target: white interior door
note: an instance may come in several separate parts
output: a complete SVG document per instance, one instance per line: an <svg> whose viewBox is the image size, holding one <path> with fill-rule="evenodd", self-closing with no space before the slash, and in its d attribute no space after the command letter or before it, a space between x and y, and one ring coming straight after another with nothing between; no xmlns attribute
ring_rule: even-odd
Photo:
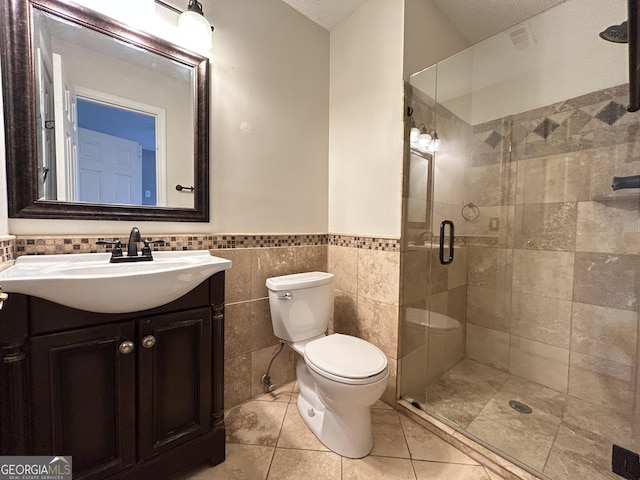
<svg viewBox="0 0 640 480"><path fill-rule="evenodd" d="M50 60L42 48L38 47L36 51L36 77L38 92L38 151L40 156L38 176L38 191L41 198L52 200L57 198L55 181L56 175L54 128L55 113L54 108L54 91L53 68Z"/></svg>
<svg viewBox="0 0 640 480"><path fill-rule="evenodd" d="M65 73L61 55L52 54L53 61L55 122L55 136L57 192L57 199L61 201L77 201L77 160L78 138L77 115L77 98L73 85Z"/></svg>
<svg viewBox="0 0 640 480"><path fill-rule="evenodd" d="M142 149L139 143L129 140L86 129L80 127L78 137L79 141L78 176L78 200L88 202L142 205Z"/></svg>

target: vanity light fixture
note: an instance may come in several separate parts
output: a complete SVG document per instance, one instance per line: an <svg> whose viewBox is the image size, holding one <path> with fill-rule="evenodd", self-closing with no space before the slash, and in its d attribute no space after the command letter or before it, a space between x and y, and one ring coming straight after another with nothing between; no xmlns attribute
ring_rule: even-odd
<svg viewBox="0 0 640 480"><path fill-rule="evenodd" d="M168 4L161 0L155 0L156 3L179 14L178 27L181 34L184 39L185 43L193 49L202 52L210 51L212 43L211 33L214 29L205 17L203 12L202 5L198 0L188 0L187 11L182 11Z"/></svg>
<svg viewBox="0 0 640 480"><path fill-rule="evenodd" d="M441 142L435 129L428 130L425 124L421 123L417 127L413 126L410 130L410 140L411 146L420 150L432 153L440 149L441 145Z"/></svg>

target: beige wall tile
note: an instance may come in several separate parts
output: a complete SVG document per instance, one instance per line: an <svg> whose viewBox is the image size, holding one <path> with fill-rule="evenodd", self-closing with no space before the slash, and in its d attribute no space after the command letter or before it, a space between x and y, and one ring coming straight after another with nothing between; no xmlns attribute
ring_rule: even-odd
<svg viewBox="0 0 640 480"><path fill-rule="evenodd" d="M251 352L251 397L254 398L266 392L262 382L262 377L265 373L273 356L278 352L280 345L275 345ZM277 355L273 361L269 374L272 383L277 386L281 386L295 380L294 357L294 353L291 348L285 345L281 352Z"/></svg>
<svg viewBox="0 0 640 480"><path fill-rule="evenodd" d="M571 202L588 199L589 193L589 177L591 161L583 151L525 160L518 162L518 189L523 203L538 203Z"/></svg>
<svg viewBox="0 0 640 480"><path fill-rule="evenodd" d="M474 324L478 326L484 327L503 332L509 332L510 326L511 298L511 292L497 289L480 287L469 285L467 288L466 321Z"/></svg>
<svg viewBox="0 0 640 480"><path fill-rule="evenodd" d="M511 373L561 392L566 392L569 366L569 350L511 335L510 358L510 369Z"/></svg>
<svg viewBox="0 0 640 480"><path fill-rule="evenodd" d="M448 267L448 274L447 278L448 282L447 288L449 290L466 285L467 283L468 260L467 247L459 246L455 246L454 260Z"/></svg>
<svg viewBox="0 0 640 480"><path fill-rule="evenodd" d="M467 322L466 329L466 353L467 357L483 364L492 366L502 370L507 370L509 366L509 334L495 330L475 325Z"/></svg>
<svg viewBox="0 0 640 480"><path fill-rule="evenodd" d="M468 255L468 284L483 287L494 287L497 285L498 265L498 248L471 246L467 247Z"/></svg>
<svg viewBox="0 0 640 480"><path fill-rule="evenodd" d="M429 294L429 277L430 255L430 249L423 247L409 247L402 255L402 304L405 305L415 306L426 305Z"/></svg>
<svg viewBox="0 0 640 480"><path fill-rule="evenodd" d="M392 305L399 305L399 266L400 254L396 252L391 252L363 249L358 249L358 295L362 296Z"/></svg>
<svg viewBox="0 0 640 480"><path fill-rule="evenodd" d="M327 246L323 245L318 245L314 246L301 246L293 247L294 257L294 264L293 269L295 273L315 271L319 271L326 272L328 268L328 255Z"/></svg>
<svg viewBox="0 0 640 480"><path fill-rule="evenodd" d="M575 253L575 285L573 297L574 301L584 303L626 310L636 311L638 307L636 285L636 277L640 261L637 255L628 255L589 253Z"/></svg>
<svg viewBox="0 0 640 480"><path fill-rule="evenodd" d="M279 340L274 336L269 309L269 304L267 298L255 301L226 305L225 310L225 357L228 358L262 349L269 346L278 344Z"/></svg>
<svg viewBox="0 0 640 480"><path fill-rule="evenodd" d="M513 291L546 297L569 300L572 298L573 284L574 253L558 252L535 251L516 249L513 254Z"/></svg>
<svg viewBox="0 0 640 480"><path fill-rule="evenodd" d="M251 298L255 299L267 297L268 291L265 284L267 278L295 273L294 260L294 247L282 247L278 248L267 248L251 249L252 253L251 280Z"/></svg>
<svg viewBox="0 0 640 480"><path fill-rule="evenodd" d="M472 181L469 186L468 197L469 200L480 206L493 206L501 204L502 186L502 164L495 164L493 165L474 167L470 167L470 174Z"/></svg>
<svg viewBox="0 0 640 480"><path fill-rule="evenodd" d="M639 250L631 250L626 246L630 243L634 246L634 242L629 242L624 233L637 233L639 229L639 212L637 201L619 201L602 203L596 202L579 202L577 214L576 251L585 252L632 253Z"/></svg>
<svg viewBox="0 0 640 480"><path fill-rule="evenodd" d="M574 251L575 245L577 210L576 202L570 203L527 204L515 206L514 230L515 238L514 244L515 248L538 250L567 251Z"/></svg>
<svg viewBox="0 0 640 480"><path fill-rule="evenodd" d="M357 325L358 337L368 341L378 347L389 357L394 358L398 358L398 336L399 314L399 307L383 303L363 297L359 297L357 305Z"/></svg>
<svg viewBox="0 0 640 480"><path fill-rule="evenodd" d="M225 409L233 407L251 398L251 362L249 353L237 356L224 358L224 403Z"/></svg>
<svg viewBox="0 0 640 480"><path fill-rule="evenodd" d="M425 366L428 360L428 347L424 344L412 350L402 357L399 361L399 376L401 377L402 393L410 396L411 398L424 403L425 399L427 384L429 380L425 372Z"/></svg>
<svg viewBox="0 0 640 480"><path fill-rule="evenodd" d="M511 328L511 334L567 349L570 345L571 320L572 302L567 300L562 300L536 296L523 293L513 293L512 299Z"/></svg>
<svg viewBox="0 0 640 480"><path fill-rule="evenodd" d="M638 314L634 311L621 310L575 302L573 306L573 317L571 340L571 350L628 365L633 365L636 360L636 351Z"/></svg>
<svg viewBox="0 0 640 480"><path fill-rule="evenodd" d="M353 294L357 294L358 270L358 249L331 245L328 248L328 271L335 275L335 288Z"/></svg>
<svg viewBox="0 0 640 480"><path fill-rule="evenodd" d="M619 411L630 411L633 407L633 378L631 366L612 361L572 352L569 381L569 394L598 405L606 406Z"/></svg>
<svg viewBox="0 0 640 480"><path fill-rule="evenodd" d="M356 295L345 292L341 290L334 290L334 306L333 315L329 325L330 330L335 333L340 333L350 335L357 336L357 299Z"/></svg>
<svg viewBox="0 0 640 480"><path fill-rule="evenodd" d="M397 383L398 363L396 359L387 357L388 363L389 377L386 389L385 390L381 397L382 401L390 405L394 405L396 401L397 395Z"/></svg>
<svg viewBox="0 0 640 480"><path fill-rule="evenodd" d="M221 249L217 250L211 250L212 255L231 260L233 267L225 272L225 304L233 303L251 300L251 260L252 250L248 249Z"/></svg>

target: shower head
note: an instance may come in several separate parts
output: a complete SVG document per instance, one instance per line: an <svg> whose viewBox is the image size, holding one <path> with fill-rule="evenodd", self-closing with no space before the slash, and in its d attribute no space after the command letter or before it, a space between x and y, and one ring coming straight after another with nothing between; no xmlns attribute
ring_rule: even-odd
<svg viewBox="0 0 640 480"><path fill-rule="evenodd" d="M628 22L626 21L619 25L615 25L607 27L604 31L600 32L599 35L602 39L612 42L619 43L628 43Z"/></svg>

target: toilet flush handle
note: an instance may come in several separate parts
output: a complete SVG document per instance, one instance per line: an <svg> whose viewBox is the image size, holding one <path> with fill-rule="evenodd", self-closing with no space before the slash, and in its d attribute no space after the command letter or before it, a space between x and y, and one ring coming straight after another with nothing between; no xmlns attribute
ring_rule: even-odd
<svg viewBox="0 0 640 480"><path fill-rule="evenodd" d="M284 293L284 295L278 297L279 299L284 300L292 300L293 296L292 292L287 291L287 292Z"/></svg>

